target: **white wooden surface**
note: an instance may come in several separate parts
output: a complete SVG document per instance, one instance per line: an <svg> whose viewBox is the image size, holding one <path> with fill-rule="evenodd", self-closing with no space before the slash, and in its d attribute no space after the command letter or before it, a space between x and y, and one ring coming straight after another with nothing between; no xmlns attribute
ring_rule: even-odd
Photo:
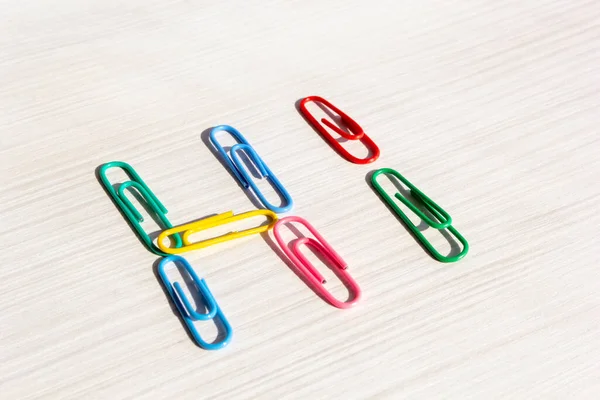
<svg viewBox="0 0 600 400"><path fill-rule="evenodd" d="M0 1L0 237L4 262L0 284L0 399L303 398L593 399L600 393L600 249L598 242L600 187L600 3L588 0L252 1ZM292 214L308 218L346 260L365 294L361 305L349 311L334 309L315 296L260 236L188 254L199 275L204 276L235 330L233 343L225 350L210 352L195 347L174 313L153 271L157 258L143 247L95 179L95 169L106 161L129 161L169 209L172 223L184 223L218 212L252 210L253 205L201 139L204 131L217 124L231 124L243 132L292 194L297 204ZM368 186L364 177L377 167L395 167L452 214L456 226L471 243L471 253L461 262L445 266L429 257ZM326 97L355 118L379 145L383 155L374 165L360 166L343 161L299 116L294 102L313 93Z"/></svg>

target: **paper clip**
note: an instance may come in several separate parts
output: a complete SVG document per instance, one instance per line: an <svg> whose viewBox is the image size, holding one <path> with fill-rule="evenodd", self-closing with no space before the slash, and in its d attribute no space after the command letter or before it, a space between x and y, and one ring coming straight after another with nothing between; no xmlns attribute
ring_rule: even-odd
<svg viewBox="0 0 600 400"><path fill-rule="evenodd" d="M371 182L378 193L400 218L416 237L436 259L442 262L454 262L460 260L468 253L469 249L468 243L464 238L452 225L452 220L449 214L417 188L397 171L390 168L382 168L372 173ZM463 246L463 250L458 254L454 256L444 256L438 252L417 227L400 208L394 200L383 188L376 179L381 174L395 177L409 188L412 195L435 219L430 218L424 213L412 202L400 193L396 192L395 197L412 211L430 227L436 229L446 229L454 235Z"/></svg>
<svg viewBox="0 0 600 400"><path fill-rule="evenodd" d="M232 329L228 321L225 317L209 289L204 279L199 278L187 260L180 256L171 255L161 260L158 267L159 276L181 315L190 332L199 346L208 350L216 350L225 347L230 341L232 334ZM169 262L182 265L192 281L197 291L206 303L207 313L198 313L191 304L178 282L172 282L168 277L166 273L166 267ZM195 326L194 321L207 321L215 319L215 323L220 323L225 331L225 338L215 343L208 343L203 340Z"/></svg>
<svg viewBox="0 0 600 400"><path fill-rule="evenodd" d="M301 100L299 107L302 114L308 121L329 143L340 155L349 161L358 164L366 164L371 163L378 159L380 155L380 151L377 145L364 132L359 124L328 101L321 97L317 96L310 96ZM323 124L334 131L345 139L350 140L359 140L368 148L371 153L370 157L362 159L356 157L349 153L325 128ZM308 111L306 104L311 101L324 106L339 116L342 123L347 126L350 133L348 133L330 121L324 118L321 119L321 123Z"/></svg>
<svg viewBox="0 0 600 400"><path fill-rule="evenodd" d="M147 204L150 209L158 218L162 229L172 228L172 225L166 216L168 211L144 182L134 169L129 164L119 161L114 161L104 164L100 169L99 174L104 187L121 211L126 217L137 233L139 237L149 250L158 255L165 256L154 244L151 238L144 230L140 224L145 220L140 213L125 194L127 189L131 187L136 189ZM121 168L132 180L123 182L116 191L107 178L106 173L109 168ZM175 247L179 247L183 244L179 235L174 235Z"/></svg>
<svg viewBox="0 0 600 400"><path fill-rule="evenodd" d="M361 289L355 281L347 271L347 264L341 257L314 228L310 223L304 219L296 216L290 216L279 220L274 226L273 231L275 237L280 247L286 255L296 267L306 278L316 292L333 306L344 309L349 308L356 304L359 300L361 296ZM300 246L311 247L314 251L319 253L334 266L337 268L337 274L351 293L352 299L348 301L344 302L337 299L323 286L326 282L324 278L316 269L312 264L300 251ZM291 250L280 235L280 228L289 222L296 222L306 227L316 239L310 238L299 238L291 242Z"/></svg>
<svg viewBox="0 0 600 400"><path fill-rule="evenodd" d="M267 208L277 213L281 213L289 211L293 206L293 201L290 195L281 183L268 167L241 133L231 126L225 125L221 125L213 128L210 133L210 141L221 155L241 185L246 189L251 188L262 204ZM237 152L243 150L252 161L260 173L262 177L266 178L284 200L284 206L278 207L270 203L261 192L242 162ZM238 143L230 148L230 156L216 138L217 133L221 131L225 131L235 138Z"/></svg>
<svg viewBox="0 0 600 400"><path fill-rule="evenodd" d="M223 213L194 222L178 226L164 231L159 234L157 241L158 247L164 252L168 254L178 254L192 250L196 250L227 241L247 236L264 232L272 228L278 218L276 214L269 210L255 210L236 215L231 211ZM254 217L256 216L265 216L272 220L269 224L256 227L240 231L235 231L216 237L194 243L190 241L189 237L194 233L219 226ZM175 247L170 247L165 245L165 239L175 234L182 234L183 240L183 246Z"/></svg>

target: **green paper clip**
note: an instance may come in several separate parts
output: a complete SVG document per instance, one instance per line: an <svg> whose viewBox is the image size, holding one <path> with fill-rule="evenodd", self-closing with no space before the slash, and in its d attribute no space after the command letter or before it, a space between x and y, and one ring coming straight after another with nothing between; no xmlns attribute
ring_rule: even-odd
<svg viewBox="0 0 600 400"><path fill-rule="evenodd" d="M381 168L373 173L371 180L372 185L378 193L401 219L419 241L423 244L433 257L442 262L454 262L460 260L468 253L469 247L468 243L464 238L452 225L452 220L449 214L417 188L397 171L390 168ZM456 237L463 246L463 250L458 254L454 256L444 256L438 252L428 240L424 236L417 226L412 223L412 222L399 206L397 202L384 190L377 180L377 177L382 174L395 177L410 189L412 195L436 220L429 217L416 205L400 193L396 193L395 197L412 211L430 227L439 230L446 229Z"/></svg>
<svg viewBox="0 0 600 400"><path fill-rule="evenodd" d="M170 229L173 227L166 215L169 212L148 187L137 173L129 164L119 161L112 161L101 166L99 173L102 184L120 210L127 218L130 224L135 230L141 240L151 252L161 256L169 256L159 250L150 237L144 230L140 224L145 220L140 213L125 194L127 189L131 187L136 189L147 204L149 210L157 216L160 221L161 230ZM112 186L107 177L105 172L111 168L121 168L132 180L124 182L119 186L118 191ZM180 235L174 234L175 247L182 247L182 241Z"/></svg>

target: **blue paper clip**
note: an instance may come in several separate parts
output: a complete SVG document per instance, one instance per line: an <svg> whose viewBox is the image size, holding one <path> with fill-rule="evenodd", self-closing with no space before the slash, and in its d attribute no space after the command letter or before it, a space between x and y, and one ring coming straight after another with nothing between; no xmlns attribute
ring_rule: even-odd
<svg viewBox="0 0 600 400"><path fill-rule="evenodd" d="M152 212L157 216L161 223L162 230L169 229L173 227L166 215L168 211L149 188L133 168L129 164L119 161L112 161L101 166L99 173L102 184L135 230L142 241L151 252L163 256L167 255L158 249L149 235L145 232L140 223L145 220L126 195L126 189L130 187L135 188L143 198ZM106 171L111 168L121 168L128 175L131 180L123 183L119 186L118 191L112 186L106 175ZM173 236L175 240L175 247L178 248L182 246L182 241L179 234Z"/></svg>
<svg viewBox="0 0 600 400"><path fill-rule="evenodd" d="M241 185L246 189L251 188L264 206L274 212L281 213L289 211L293 206L293 201L290 195L277 178L267 166L253 148L239 131L232 127L227 125L221 125L213 128L210 133L210 141L221 155ZM266 178L276 190L280 193L284 200L284 206L278 207L268 202L264 195L260 191L238 155L238 151L244 151L256 166L262 177ZM221 131L225 131L235 138L239 143L233 146L232 145L229 156L225 149L221 146L216 138L216 134Z"/></svg>
<svg viewBox="0 0 600 400"><path fill-rule="evenodd" d="M229 344L232 334L232 329L228 321L225 317L209 289L204 279L200 279L186 259L180 256L172 255L161 260L158 267L159 275L170 296L177 307L190 332L199 346L208 350L215 350L223 348ZM169 262L182 265L191 278L199 293L206 302L207 313L198 313L191 304L178 282L171 282L167 276L165 269ZM195 326L194 321L205 321L213 319L220 322L225 332L225 336L221 341L214 343L208 343L202 339L198 331Z"/></svg>

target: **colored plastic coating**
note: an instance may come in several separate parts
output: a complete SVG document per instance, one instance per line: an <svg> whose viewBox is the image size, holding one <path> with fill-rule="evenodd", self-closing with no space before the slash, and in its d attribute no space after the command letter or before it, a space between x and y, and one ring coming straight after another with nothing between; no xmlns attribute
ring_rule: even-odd
<svg viewBox="0 0 600 400"><path fill-rule="evenodd" d="M209 289L204 279L200 279L186 259L180 256L171 255L161 260L158 267L159 276L163 282L165 287L176 306L189 330L197 344L201 347L208 350L215 350L223 348L230 342L232 334L232 329L228 321L225 317ZM166 267L170 262L182 265L194 284L199 293L206 303L208 313L204 314L198 313L191 304L178 282L172 282L168 277L166 273ZM220 324L226 333L224 338L218 342L214 343L208 343L202 339L194 323L196 321L207 321L214 320L216 324Z"/></svg>
<svg viewBox="0 0 600 400"><path fill-rule="evenodd" d="M315 229L312 225L302 218L295 216L290 216L279 220L274 226L273 231L275 237L280 247L286 255L296 267L306 278L316 292L333 306L344 309L349 308L358 302L361 296L361 289L347 271L347 264L341 257L326 241ZM338 269L338 275L351 293L352 299L348 301L344 302L337 299L323 286L325 280L312 264L300 251L300 246L311 247L315 252L319 253L327 260ZM312 234L316 239L303 237L295 240L291 244L291 250L281 236L280 231L281 227L290 222L296 222L305 226Z"/></svg>
<svg viewBox="0 0 600 400"><path fill-rule="evenodd" d="M135 230L141 240L151 252L163 256L167 255L157 248L150 237L144 230L140 224L145 220L126 195L126 190L131 187L136 189L147 204L149 208L158 218L162 229L168 229L173 227L166 215L168 211L148 187L137 173L129 164L119 161L114 161L105 164L101 167L99 173L102 184L113 200ZM111 168L121 168L132 180L123 182L116 191L106 176L106 171ZM175 247L179 247L182 243L179 235L174 235Z"/></svg>
<svg viewBox="0 0 600 400"><path fill-rule="evenodd" d="M452 225L452 220L449 214L417 188L397 171L389 168L383 168L375 171L371 178L371 183L378 193L401 219L416 237L436 259L442 262L454 262L460 260L468 253L469 249L468 243L464 238ZM416 225L413 224L406 214L402 211L397 203L383 188L377 180L377 177L382 174L395 177L410 189L412 195L437 221L429 217L425 214L414 204L400 193L396 193L395 197L412 211L430 227L436 229L446 229L454 235L463 246L463 250L458 254L454 256L444 256L438 252L435 248L425 237Z"/></svg>
<svg viewBox="0 0 600 400"><path fill-rule="evenodd" d="M380 151L376 144L366 135L359 124L332 104L323 98L318 96L310 96L301 100L299 107L301 112L309 122L329 143L340 155L352 163L361 164L366 164L371 163L378 159ZM369 150L371 154L370 157L361 159L350 154L325 128L323 124L347 140L360 140ZM350 133L343 130L330 121L324 118L319 122L307 109L306 104L311 101L324 106L339 116L341 123L347 127Z"/></svg>
<svg viewBox="0 0 600 400"><path fill-rule="evenodd" d="M225 125L221 125L213 128L210 134L210 141L221 155L241 185L246 189L251 188L262 204L267 208L277 213L281 213L289 211L293 206L293 201L290 195L281 183L268 167L241 133L231 126ZM267 200L254 181L241 160L238 154L241 151L245 152L257 168L262 177L266 178L284 200L283 206L279 207L272 204ZM216 138L217 132L224 131L228 133L239 142L230 148L230 156Z"/></svg>
<svg viewBox="0 0 600 400"><path fill-rule="evenodd" d="M168 229L160 233L157 240L158 247L165 253L174 254L178 254L192 250L196 250L220 243L247 236L264 232L272 228L278 218L274 212L267 210L256 210L236 215L231 211L220 214L198 221ZM220 236L194 243L189 240L190 235L198 232L204 230L246 219L257 216L266 216L272 220L269 224L256 227L240 231L231 232ZM182 234L183 238L183 245L175 248L164 245L166 239L171 236L177 234Z"/></svg>

